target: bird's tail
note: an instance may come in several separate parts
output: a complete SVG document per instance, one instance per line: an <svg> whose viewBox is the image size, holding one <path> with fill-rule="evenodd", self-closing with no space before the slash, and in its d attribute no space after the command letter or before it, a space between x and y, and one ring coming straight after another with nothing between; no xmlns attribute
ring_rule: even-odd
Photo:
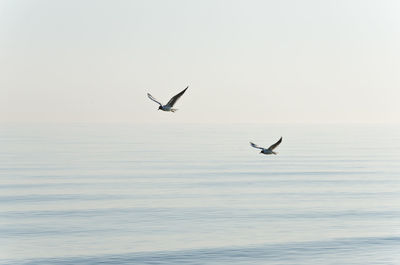
<svg viewBox="0 0 400 265"><path fill-rule="evenodd" d="M171 112L175 112L179 109L171 109Z"/></svg>

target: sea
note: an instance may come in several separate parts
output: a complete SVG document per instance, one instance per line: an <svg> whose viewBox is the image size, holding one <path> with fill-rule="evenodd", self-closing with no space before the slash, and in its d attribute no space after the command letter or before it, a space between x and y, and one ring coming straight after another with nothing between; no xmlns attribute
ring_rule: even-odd
<svg viewBox="0 0 400 265"><path fill-rule="evenodd" d="M64 124L0 123L0 264L190 264L213 264L347 265L400 264L400 124L168 124L78 123ZM250 141L267 148L282 136L283 140L275 155L264 155L249 145Z"/></svg>

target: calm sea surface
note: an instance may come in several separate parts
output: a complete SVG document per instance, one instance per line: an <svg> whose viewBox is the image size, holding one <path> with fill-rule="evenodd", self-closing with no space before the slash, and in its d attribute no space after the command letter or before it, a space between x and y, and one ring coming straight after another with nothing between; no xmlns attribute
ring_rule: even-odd
<svg viewBox="0 0 400 265"><path fill-rule="evenodd" d="M167 125L81 124L59 125L20 125L2 124L0 128L0 264L261 264L332 265L400 264L400 125L195 125L191 124ZM283 143L277 148L278 156L265 156L249 146L249 140L266 147L278 140L283 135Z"/></svg>

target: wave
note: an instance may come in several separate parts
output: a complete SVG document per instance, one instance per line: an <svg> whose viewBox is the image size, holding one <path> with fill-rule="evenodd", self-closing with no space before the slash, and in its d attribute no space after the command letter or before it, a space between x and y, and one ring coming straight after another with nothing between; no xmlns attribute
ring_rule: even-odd
<svg viewBox="0 0 400 265"><path fill-rule="evenodd" d="M27 265L39 264L43 265L50 264L67 265L72 264L76 265L83 264L87 265L94 264L117 264L121 265L126 264L185 264L189 265L200 264L208 265L217 264L279 264L283 265L295 264L300 265L323 264L327 265L340 264L354 265L381 264L399 264L400 258L400 237L370 237L338 239L326 241L293 242L289 243L273 244L268 244L253 246L243 246L224 248L212 248L147 252L102 255L94 256L63 257L23 260L0 260L3 265L12 265L16 264Z"/></svg>

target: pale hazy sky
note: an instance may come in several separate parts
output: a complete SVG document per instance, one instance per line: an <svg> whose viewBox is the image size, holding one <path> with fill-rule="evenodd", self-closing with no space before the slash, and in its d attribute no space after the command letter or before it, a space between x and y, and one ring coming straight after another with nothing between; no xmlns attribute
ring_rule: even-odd
<svg viewBox="0 0 400 265"><path fill-rule="evenodd" d="M105 1L1 0L0 6L0 122L183 122L400 122L400 0L352 0L332 1L310 0L256 1L242 0L181 0ZM176 106L179 110L176 114L157 111L157 105L145 96L148 91L164 103L188 84L189 89Z"/></svg>

